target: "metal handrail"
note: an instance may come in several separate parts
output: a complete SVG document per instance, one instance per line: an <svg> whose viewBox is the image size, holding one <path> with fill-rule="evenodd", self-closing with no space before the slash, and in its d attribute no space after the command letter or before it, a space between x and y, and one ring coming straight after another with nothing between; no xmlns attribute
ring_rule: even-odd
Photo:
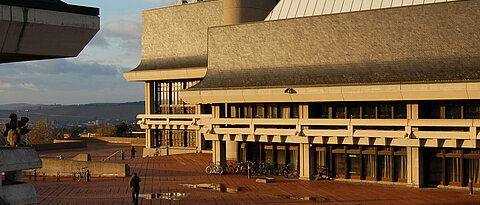
<svg viewBox="0 0 480 205"><path fill-rule="evenodd" d="M108 160L112 157L119 153L122 153L123 151L124 150L120 150L116 151L109 156L104 159L101 160L104 161Z"/></svg>

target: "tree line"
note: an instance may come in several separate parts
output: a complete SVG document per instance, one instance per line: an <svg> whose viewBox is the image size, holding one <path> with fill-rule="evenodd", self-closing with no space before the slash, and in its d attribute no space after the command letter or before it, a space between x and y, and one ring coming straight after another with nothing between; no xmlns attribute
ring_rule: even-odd
<svg viewBox="0 0 480 205"><path fill-rule="evenodd" d="M62 128L56 128L44 118L41 118L30 127L31 131L26 135L22 137L23 144L47 144L52 143L56 139L63 139L66 133L71 138L79 137L81 133L85 133L86 132L90 133L95 134L96 137L131 137L131 130L133 129L123 122L114 126L109 123L102 123L98 125L94 125L89 127L68 129ZM6 145L6 139L0 136L0 145Z"/></svg>

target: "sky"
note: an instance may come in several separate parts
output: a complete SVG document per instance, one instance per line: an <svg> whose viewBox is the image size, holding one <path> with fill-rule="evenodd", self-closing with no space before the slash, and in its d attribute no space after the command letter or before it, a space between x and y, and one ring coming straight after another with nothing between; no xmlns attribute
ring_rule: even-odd
<svg viewBox="0 0 480 205"><path fill-rule="evenodd" d="M0 64L0 104L20 103L39 104L81 104L101 102L131 102L144 100L144 82L128 82L123 77L123 72L131 70L139 64L141 53L141 11L143 10L173 5L176 0L61 0L67 3L100 8L101 29L77 57L60 59L14 63Z"/></svg>

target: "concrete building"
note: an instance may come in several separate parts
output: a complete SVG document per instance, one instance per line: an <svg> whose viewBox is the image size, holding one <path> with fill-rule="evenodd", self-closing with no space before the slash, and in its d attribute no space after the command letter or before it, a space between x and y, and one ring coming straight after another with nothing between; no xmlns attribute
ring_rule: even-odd
<svg viewBox="0 0 480 205"><path fill-rule="evenodd" d="M145 81L146 111L138 116L141 127L146 130L146 155L169 154L166 150L178 152L199 152L207 150L211 142L213 161L225 167L226 161L258 161L267 163L290 164L298 170L300 179L311 180L322 167L328 167L331 177L349 180L376 181L415 186L465 186L471 177L475 185L480 185L480 151L479 146L480 106L480 12L480 2L473 0L454 1L436 0L262 0L213 0L143 11L142 58L139 67L123 74L128 81Z"/></svg>
<svg viewBox="0 0 480 205"><path fill-rule="evenodd" d="M99 16L99 9L80 6L70 5L58 0L0 0L0 63L60 58L77 56L98 31L100 27ZM0 204L36 204L40 202L40 198L33 185L22 180L22 170L41 168L42 162L33 148L26 148L0 147L0 172L2 177L0 181Z"/></svg>

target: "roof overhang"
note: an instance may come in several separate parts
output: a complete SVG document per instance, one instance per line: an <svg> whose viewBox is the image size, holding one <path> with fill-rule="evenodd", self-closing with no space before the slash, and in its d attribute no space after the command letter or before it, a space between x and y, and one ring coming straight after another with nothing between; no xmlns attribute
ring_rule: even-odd
<svg viewBox="0 0 480 205"><path fill-rule="evenodd" d="M143 70L137 71L133 70L128 72L124 72L124 76L127 81L144 81L167 80L191 79L199 79L204 78L207 71L207 67L191 67L187 68L172 68L168 69L148 70Z"/></svg>
<svg viewBox="0 0 480 205"><path fill-rule="evenodd" d="M79 10L71 10L67 9L72 5L64 4L68 7L51 7L56 9L39 8L39 6L31 6L18 3L10 4L0 1L0 63L35 60L69 57L77 56L100 29L100 19L98 15L98 9L94 8L75 6L71 7Z"/></svg>
<svg viewBox="0 0 480 205"><path fill-rule="evenodd" d="M331 86L311 86L307 87L303 86L290 86L270 88L261 88L215 89L189 89L180 91L180 96L185 103L194 104L233 103L251 103L260 102L264 103L273 102L331 102L354 101L399 101L422 100L457 100L480 99L480 82L453 82L451 83L429 83L389 84L367 85Z"/></svg>

